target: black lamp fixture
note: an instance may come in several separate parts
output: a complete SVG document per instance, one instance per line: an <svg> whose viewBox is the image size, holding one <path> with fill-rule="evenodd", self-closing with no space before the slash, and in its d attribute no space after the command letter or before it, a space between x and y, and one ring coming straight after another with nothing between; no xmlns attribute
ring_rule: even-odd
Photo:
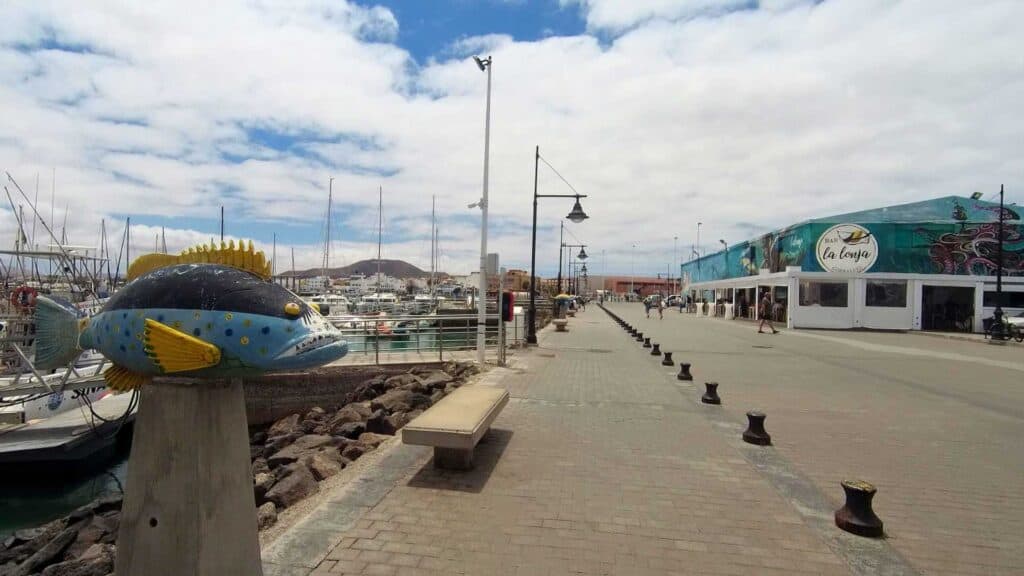
<svg viewBox="0 0 1024 576"><path fill-rule="evenodd" d="M581 260L585 260L589 257L585 251L585 247L581 247L581 249L578 255L577 254L577 259Z"/></svg>
<svg viewBox="0 0 1024 576"><path fill-rule="evenodd" d="M574 206L566 218L574 223L580 223L589 217L583 210L580 201L580 195L576 195Z"/></svg>

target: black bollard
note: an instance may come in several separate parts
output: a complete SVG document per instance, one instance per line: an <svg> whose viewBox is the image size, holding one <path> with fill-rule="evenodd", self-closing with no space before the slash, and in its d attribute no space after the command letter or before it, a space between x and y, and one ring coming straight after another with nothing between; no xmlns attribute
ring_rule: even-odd
<svg viewBox="0 0 1024 576"><path fill-rule="evenodd" d="M692 381L694 379L690 373L690 368L691 364L687 363L680 363L680 371L677 376L678 380Z"/></svg>
<svg viewBox="0 0 1024 576"><path fill-rule="evenodd" d="M644 338L643 333L638 331L636 334L636 341L639 342L643 342L644 340Z"/></svg>
<svg viewBox="0 0 1024 576"><path fill-rule="evenodd" d="M672 359L672 352L665 352L664 357L661 364L665 366L674 366L674 362Z"/></svg>
<svg viewBox="0 0 1024 576"><path fill-rule="evenodd" d="M659 344L655 343L654 342L652 350L649 355L656 356L660 356L661 354Z"/></svg>
<svg viewBox="0 0 1024 576"><path fill-rule="evenodd" d="M839 528L857 535L868 537L883 537L883 523L874 513L872 507L872 500L877 490L873 485L865 481L853 480L843 480L841 484L846 496L846 501L843 507L835 512L835 523Z"/></svg>
<svg viewBox="0 0 1024 576"><path fill-rule="evenodd" d="M643 343L642 347L645 348L651 348L652 346L651 342L649 337L645 337L643 341Z"/></svg>
<svg viewBox="0 0 1024 576"><path fill-rule="evenodd" d="M701 402L706 404L721 405L721 400L717 393L718 382L705 382L706 391L701 398Z"/></svg>
<svg viewBox="0 0 1024 576"><path fill-rule="evenodd" d="M743 433L742 437L745 442L757 445L771 445L771 438L764 428L764 421L766 417L764 413L757 411L747 411L748 423L748 427Z"/></svg>

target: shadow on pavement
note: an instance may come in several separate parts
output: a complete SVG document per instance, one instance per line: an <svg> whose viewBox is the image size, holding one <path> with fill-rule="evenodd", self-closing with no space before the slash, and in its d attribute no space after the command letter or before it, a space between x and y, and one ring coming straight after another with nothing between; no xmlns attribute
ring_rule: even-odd
<svg viewBox="0 0 1024 576"><path fill-rule="evenodd" d="M475 450L474 457L475 467L468 471L454 471L435 468L433 457L411 478L407 485L416 488L428 488L476 493L482 492L494 469L512 438L514 431L491 428L481 439Z"/></svg>

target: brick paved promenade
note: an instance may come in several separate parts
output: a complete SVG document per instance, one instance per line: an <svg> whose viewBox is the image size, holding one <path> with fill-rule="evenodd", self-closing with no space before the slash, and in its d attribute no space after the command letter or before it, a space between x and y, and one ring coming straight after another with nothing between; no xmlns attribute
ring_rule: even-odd
<svg viewBox="0 0 1024 576"><path fill-rule="evenodd" d="M845 477L862 477L879 487L874 509L885 522L890 544L924 574L957 575L1024 574L1024 392L1024 355L1018 346L1000 346L895 333L790 330L776 336L757 334L755 324L666 312L664 320L645 319L641 305L615 304L610 307L682 359L693 362L696 380L719 380L725 411L738 419L747 408L763 409L778 453L813 480L816 487L839 504L838 481Z"/></svg>
<svg viewBox="0 0 1024 576"><path fill-rule="evenodd" d="M1020 475L996 493L989 488L1016 468L992 472L998 461L962 473L964 486L983 474L990 475L977 499L987 506L976 516L964 501L947 508L940 488L917 496L925 511L919 516L903 498L935 469L939 486L977 442L1012 443L1013 438L987 438L1010 428L964 436L965 446L935 461L925 460L944 450L940 427L958 424L937 417L931 439L873 444L900 435L907 426L894 412L906 410L872 388L869 400L854 392L861 383L845 374L826 390L847 386L828 399L813 390L835 370L821 353L811 363L764 367L763 356L778 353L762 346L841 346L813 336L751 337L749 325L734 326L715 320L667 314L665 321L643 320L640 306L620 305L619 314L635 314L634 323L646 322L678 359L693 360L695 377L720 380L725 407L699 405L697 387L675 380L676 368L665 367L631 340L596 306L573 320L569 334L542 332L540 347L517 355L513 369L487 375L509 389L513 398L478 449L478 467L471 473L442 473L432 468L429 449L392 444L378 467L335 496L264 551L266 574L839 574L915 574L903 554L924 573L973 573L958 568L988 566L988 573L1014 573L1022 554L1008 545L1020 541L1020 520L1005 518L993 505L1020 512ZM869 479L881 487L877 508L893 538L876 542L848 535L831 526L831 512L842 497L837 483L847 475ZM778 448L749 447L738 440L744 410L764 407ZM952 567L930 557L947 560L955 553L943 547L962 536L964 519L989 532L967 537L965 561ZM852 411L871 423L868 431L844 426ZM911 417L914 424L929 420L941 406ZM1005 415L1009 427L1020 425L1020 416ZM913 526L930 521L935 530L923 532ZM935 346L944 342L918 338L913 343ZM850 359L848 370L868 369ZM977 466L980 458L967 458L966 466ZM906 477L890 481L894 469Z"/></svg>

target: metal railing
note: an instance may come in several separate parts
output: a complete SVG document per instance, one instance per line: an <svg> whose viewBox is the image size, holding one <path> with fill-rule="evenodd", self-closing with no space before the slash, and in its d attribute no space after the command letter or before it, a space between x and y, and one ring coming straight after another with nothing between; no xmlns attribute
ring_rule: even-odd
<svg viewBox="0 0 1024 576"><path fill-rule="evenodd" d="M393 357L412 353L422 356L436 357L439 362L450 358L453 352L475 350L477 343L477 314L441 314L437 315L402 315L372 316L357 318L351 316L337 317L327 316L328 320L340 330L349 345L349 352L345 359L349 361L364 361L376 364L400 361ZM520 345L525 341L525 314L514 315L513 321L504 323L499 331L498 314L486 315L485 346L503 358L505 348Z"/></svg>

